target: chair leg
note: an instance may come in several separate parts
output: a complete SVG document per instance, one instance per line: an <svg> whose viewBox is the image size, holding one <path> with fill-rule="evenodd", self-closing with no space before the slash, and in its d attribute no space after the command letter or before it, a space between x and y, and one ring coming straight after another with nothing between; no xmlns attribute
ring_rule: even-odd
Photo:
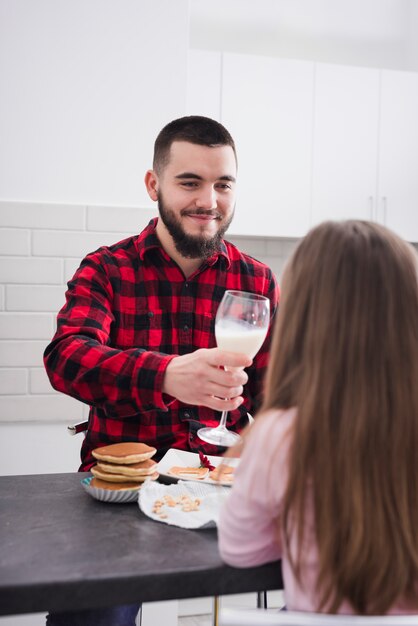
<svg viewBox="0 0 418 626"><path fill-rule="evenodd" d="M218 626L219 620L219 597L214 595L213 600L212 623L213 626Z"/></svg>
<svg viewBox="0 0 418 626"><path fill-rule="evenodd" d="M257 608L260 609L267 609L267 593L268 592L265 591L261 592L257 592Z"/></svg>
<svg viewBox="0 0 418 626"><path fill-rule="evenodd" d="M212 623L213 626L218 626L219 618L219 597L214 595L213 600ZM257 592L257 608L262 609L267 609L267 591Z"/></svg>

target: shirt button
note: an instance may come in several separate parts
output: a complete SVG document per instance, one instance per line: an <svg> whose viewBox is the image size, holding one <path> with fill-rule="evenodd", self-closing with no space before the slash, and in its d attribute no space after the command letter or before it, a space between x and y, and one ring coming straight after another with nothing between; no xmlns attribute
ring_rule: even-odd
<svg viewBox="0 0 418 626"><path fill-rule="evenodd" d="M183 415L185 418L189 418L191 417L190 412L186 411L183 414Z"/></svg>
<svg viewBox="0 0 418 626"><path fill-rule="evenodd" d="M186 332L188 332L190 330L188 325L187 324L183 326L183 330Z"/></svg>
<svg viewBox="0 0 418 626"><path fill-rule="evenodd" d="M148 314L147 314L149 318L152 318L154 315L153 311L149 311Z"/></svg>
<svg viewBox="0 0 418 626"><path fill-rule="evenodd" d="M186 289L187 288L189 287L189 283L187 282L186 281L184 285Z"/></svg>

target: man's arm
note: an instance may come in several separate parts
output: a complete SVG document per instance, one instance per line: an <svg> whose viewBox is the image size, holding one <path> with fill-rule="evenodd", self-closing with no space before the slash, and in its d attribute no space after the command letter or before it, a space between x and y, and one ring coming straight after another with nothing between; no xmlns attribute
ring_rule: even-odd
<svg viewBox="0 0 418 626"><path fill-rule="evenodd" d="M68 285L66 303L59 313L57 331L51 343L45 351L44 362L52 387L90 405L101 407L109 417L127 417L154 409L164 410L173 398L192 404L207 406L216 410L234 410L242 401L242 386L248 379L244 371L224 371L220 366L243 367L250 365L251 361L239 355L225 353L216 348L208 350L204 349L183 356L162 354L142 348L118 349L109 345L111 328L115 319L112 306L114 296L112 285L98 256L93 253L86 258ZM220 398L233 398L226 401Z"/></svg>
<svg viewBox="0 0 418 626"><path fill-rule="evenodd" d="M114 417L125 417L156 408L162 409L166 408L161 389L166 367L173 356L134 347L127 350L121 350L109 345L111 328L115 320L112 305L114 295L112 286L98 254L94 253L86 257L68 286L65 304L58 315L56 332L51 343L46 349L44 355L44 364L51 383L54 388L85 403L103 408L108 415Z"/></svg>

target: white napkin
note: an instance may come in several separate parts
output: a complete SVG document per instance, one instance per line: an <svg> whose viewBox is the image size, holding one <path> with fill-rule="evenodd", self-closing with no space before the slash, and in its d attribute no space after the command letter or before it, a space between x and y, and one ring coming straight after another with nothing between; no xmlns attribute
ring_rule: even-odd
<svg viewBox="0 0 418 626"><path fill-rule="evenodd" d="M209 528L216 527L222 505L231 492L230 488L217 485L202 484L186 481L180 481L176 484L164 485L147 480L140 489L138 503L143 513L154 520L188 529ZM164 502L165 495L175 500L183 496L188 496L191 501L199 500L201 502L197 505L197 510L183 511L180 503L175 506L162 505L157 513L155 509L155 501Z"/></svg>

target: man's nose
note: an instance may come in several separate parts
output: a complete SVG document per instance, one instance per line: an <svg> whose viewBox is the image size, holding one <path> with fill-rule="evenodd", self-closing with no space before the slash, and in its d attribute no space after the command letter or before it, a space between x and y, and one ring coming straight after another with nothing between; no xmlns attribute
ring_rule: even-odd
<svg viewBox="0 0 418 626"><path fill-rule="evenodd" d="M206 187L200 189L198 195L196 199L196 206L199 208L209 209L213 209L217 208L217 197L216 190L212 187Z"/></svg>

